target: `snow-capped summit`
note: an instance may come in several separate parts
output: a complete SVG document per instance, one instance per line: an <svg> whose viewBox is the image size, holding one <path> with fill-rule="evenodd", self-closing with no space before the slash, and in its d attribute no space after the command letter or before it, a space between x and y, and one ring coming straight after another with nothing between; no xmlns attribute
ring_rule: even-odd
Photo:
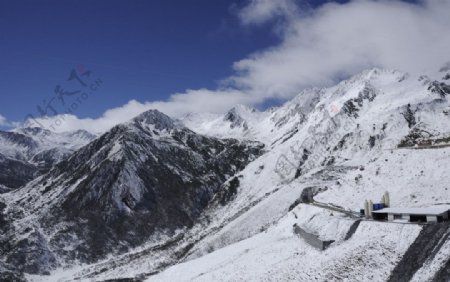
<svg viewBox="0 0 450 282"><path fill-rule="evenodd" d="M163 113L157 110L149 110L134 118L131 122L141 126L148 127L152 127L152 128L160 131L163 130L169 131L182 126Z"/></svg>
<svg viewBox="0 0 450 282"><path fill-rule="evenodd" d="M370 102L376 99L378 104L383 104L384 110L397 110L410 104L420 104L434 100L443 99L450 91L446 86L445 80L434 80L420 76L416 76L399 71L374 68L356 75L344 81L333 87L321 89L313 88L304 90L281 106L261 112L245 106L237 106L223 115L209 115L205 114L191 115L180 120L191 129L202 134L215 136L257 140L270 145L284 139L298 131L300 125L306 121L312 111L316 111L318 107L325 110L331 116L341 113L356 115L366 101Z"/></svg>
<svg viewBox="0 0 450 282"><path fill-rule="evenodd" d="M181 122L192 130L201 134L222 138L232 138L263 141L258 135L260 130L254 126L258 124L269 115L265 112L261 112L254 108L243 105L237 105L224 114L207 114L209 113L201 114L190 114L181 119Z"/></svg>
<svg viewBox="0 0 450 282"><path fill-rule="evenodd" d="M7 136L14 136L17 138L28 139L30 144L21 144L31 150L20 156L23 160L34 156L33 154L43 151L57 148L62 150L64 149L72 151L86 144L95 138L97 136L84 130L78 130L58 133L38 127L21 127L8 132L4 132L2 133L4 137L3 142L7 142ZM8 139L14 143L14 140Z"/></svg>

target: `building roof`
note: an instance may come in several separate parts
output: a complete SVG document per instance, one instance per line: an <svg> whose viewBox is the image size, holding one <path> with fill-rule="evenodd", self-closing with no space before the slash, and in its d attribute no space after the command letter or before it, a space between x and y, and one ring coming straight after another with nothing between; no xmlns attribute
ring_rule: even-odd
<svg viewBox="0 0 450 282"><path fill-rule="evenodd" d="M449 211L450 209L450 205L443 205L441 206L435 206L424 208L386 208L379 210L373 211L373 213L378 213L397 214L402 214L423 215L440 215Z"/></svg>

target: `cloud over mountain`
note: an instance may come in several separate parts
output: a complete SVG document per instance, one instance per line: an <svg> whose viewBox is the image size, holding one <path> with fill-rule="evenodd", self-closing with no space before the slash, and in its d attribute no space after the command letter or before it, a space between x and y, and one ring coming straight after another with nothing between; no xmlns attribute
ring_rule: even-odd
<svg viewBox="0 0 450 282"><path fill-rule="evenodd" d="M237 15L243 25L252 27L275 22L275 31L282 39L278 45L255 53L233 64L234 73L231 77L225 78L217 89L189 89L182 93L173 94L167 101L151 101L145 102L131 101L121 107L110 109L97 119L80 119L72 115L57 127L57 131L80 129L103 131L118 123L126 120L147 109L155 108L175 117L198 111L224 112L236 104L258 105L269 99L287 99L292 97L302 89L313 86L329 86L337 81L371 67L377 67L403 70L420 73L425 73L439 69L449 58L450 34L448 34L450 2L443 0L429 0L414 4L398 1L355 0L345 4L329 3L314 9L305 9L298 1L290 0L271 1L267 0L250 0L248 5L239 10ZM54 123L58 117L40 121L46 125Z"/></svg>
<svg viewBox="0 0 450 282"><path fill-rule="evenodd" d="M0 114L0 126L4 126L6 123L6 118Z"/></svg>

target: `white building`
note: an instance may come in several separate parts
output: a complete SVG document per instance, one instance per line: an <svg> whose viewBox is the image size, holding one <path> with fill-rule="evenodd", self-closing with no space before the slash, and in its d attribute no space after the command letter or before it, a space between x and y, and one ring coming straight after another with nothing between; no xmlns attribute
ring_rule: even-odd
<svg viewBox="0 0 450 282"><path fill-rule="evenodd" d="M425 208L386 208L379 210L373 212L373 218L377 220L385 220L392 221L397 220L402 221L400 220L411 222L440 222L449 220L450 214L450 206L446 205L436 206Z"/></svg>

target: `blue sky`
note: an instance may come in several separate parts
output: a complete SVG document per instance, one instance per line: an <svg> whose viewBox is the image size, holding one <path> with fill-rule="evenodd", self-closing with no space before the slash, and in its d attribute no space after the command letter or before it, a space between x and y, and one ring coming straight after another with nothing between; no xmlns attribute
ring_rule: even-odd
<svg viewBox="0 0 450 282"><path fill-rule="evenodd" d="M141 101L165 99L172 93L183 91L188 88L214 87L217 80L228 76L231 71L231 64L252 51L272 45L278 38L264 29L242 30L231 12L232 2L224 0L208 0L178 1L170 0L148 1L86 1L82 0L4 1L0 2L0 72L1 76L0 91L2 98L0 113L11 120L20 120L30 111L35 111L36 106L43 100L54 95L55 85L65 82L72 68L82 63L105 82L101 90L89 99L89 105L79 108L77 116L97 116L107 109L121 105L134 98Z"/></svg>
<svg viewBox="0 0 450 282"><path fill-rule="evenodd" d="M102 116L106 110L121 107L133 99L141 103L170 100L174 93L186 93L190 90L205 89L213 91L224 88L219 82L224 79L232 79L233 83L225 87L222 99L242 95L234 93L235 89L246 89L254 87L245 75L253 70L253 65L249 66L245 60L258 61L253 54L260 54L284 44L288 40L286 30L307 13L320 9L324 3L331 2L346 3L350 1L316 1L282 0L269 2L265 0L155 0L151 1L137 0L130 1L106 0L89 1L85 0L28 0L0 0L0 91L2 98L0 105L0 115L11 121L21 121L28 114L38 115L37 106L55 96L55 86L61 85L74 91L79 89L66 81L71 70L82 64L92 72L92 76L103 81L101 88L92 95L73 113L79 118L96 118ZM255 100L240 98L235 101L249 104L266 106L290 97L293 91L310 84L302 82L291 89L279 88L277 93L269 93ZM194 92L196 97L212 94ZM59 114L66 108L55 106ZM341 4L342 9L353 4ZM353 74L351 69L342 76ZM255 91L266 91L255 87ZM324 86L331 81L323 81Z"/></svg>
<svg viewBox="0 0 450 282"><path fill-rule="evenodd" d="M0 91L2 98L0 113L10 120L22 120L27 114L36 112L36 107L53 95L55 86L64 82L72 69L81 63L103 80L102 89L90 98L87 106L79 107L75 114L80 117L97 117L110 108L119 106L131 100L146 101L166 99L170 94L203 87L216 88L217 81L230 75L232 63L255 51L276 44L279 39L271 30L269 25L258 28L245 28L240 25L234 11L245 5L248 1L213 0L155 0L151 1L101 0L92 1L82 0L42 0L38 1L2 0L0 4L0 71ZM327 1L309 1L313 7ZM57 110L63 112L63 108Z"/></svg>

